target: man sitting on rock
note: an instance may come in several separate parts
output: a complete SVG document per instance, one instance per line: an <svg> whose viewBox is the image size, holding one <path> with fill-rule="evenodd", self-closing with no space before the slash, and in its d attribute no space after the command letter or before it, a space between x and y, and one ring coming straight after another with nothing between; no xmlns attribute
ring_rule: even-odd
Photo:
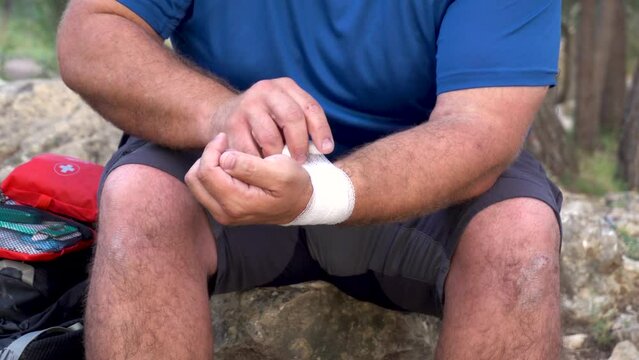
<svg viewBox="0 0 639 360"><path fill-rule="evenodd" d="M86 346L88 359L209 359L213 353L209 294L322 279L354 297L389 308L443 316L443 323L436 356L440 359L557 359L560 348L559 290L560 194L537 161L521 148L536 112L556 76L560 22L560 0L314 1L72 0L60 28L58 49L63 80L106 118L128 133L106 168L100 199L100 229L86 311ZM170 36L175 53L163 44Z"/></svg>

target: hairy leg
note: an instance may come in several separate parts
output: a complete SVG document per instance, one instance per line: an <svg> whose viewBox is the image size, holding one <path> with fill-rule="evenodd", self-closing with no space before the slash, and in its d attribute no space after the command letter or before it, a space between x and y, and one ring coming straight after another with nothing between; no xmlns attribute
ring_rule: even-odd
<svg viewBox="0 0 639 360"><path fill-rule="evenodd" d="M86 350L88 359L212 359L212 334L207 289L207 276L215 272L217 264L215 245L205 213L190 194L185 185L174 178L153 168L140 165L124 165L114 170L107 179L102 193L99 234L92 272L86 312Z"/></svg>
<svg viewBox="0 0 639 360"><path fill-rule="evenodd" d="M558 359L560 352L559 253L559 228L552 210L541 201L525 198L518 198L497 203L479 213L468 225L453 258L445 289L446 297L442 328L436 358L441 359Z"/></svg>

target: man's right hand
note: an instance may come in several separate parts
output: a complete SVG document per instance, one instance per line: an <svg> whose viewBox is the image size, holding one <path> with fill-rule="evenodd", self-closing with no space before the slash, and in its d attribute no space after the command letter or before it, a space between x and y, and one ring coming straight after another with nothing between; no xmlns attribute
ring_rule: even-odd
<svg viewBox="0 0 639 360"><path fill-rule="evenodd" d="M302 164L305 160L308 149L308 140L309 134L316 147L326 154L333 150L334 144L330 128L325 113L317 101L300 87L291 78L280 78L259 81L243 93L231 98L219 106L213 115L212 126L214 135L221 132L227 133L230 148L249 154L265 157L281 153L284 145L288 145L293 158Z"/></svg>

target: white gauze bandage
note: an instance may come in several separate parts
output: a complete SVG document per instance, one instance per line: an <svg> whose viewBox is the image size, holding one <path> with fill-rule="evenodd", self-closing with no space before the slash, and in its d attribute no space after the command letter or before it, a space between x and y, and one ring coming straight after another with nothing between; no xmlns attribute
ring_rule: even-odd
<svg viewBox="0 0 639 360"><path fill-rule="evenodd" d="M308 156L306 161L302 166L306 170L310 177L313 188L313 193L304 211L296 218L284 226L297 225L337 224L343 222L349 218L353 212L355 201L355 192L354 187L348 175L342 170L334 165L311 143L309 146ZM290 153L286 145L282 153L290 157Z"/></svg>

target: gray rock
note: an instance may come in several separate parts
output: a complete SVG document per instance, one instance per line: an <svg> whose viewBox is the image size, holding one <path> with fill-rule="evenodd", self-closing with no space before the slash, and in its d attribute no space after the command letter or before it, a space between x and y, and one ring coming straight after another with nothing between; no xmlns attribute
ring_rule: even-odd
<svg viewBox="0 0 639 360"><path fill-rule="evenodd" d="M623 270L629 273L639 273L639 261L624 255L622 259L623 261Z"/></svg>
<svg viewBox="0 0 639 360"><path fill-rule="evenodd" d="M624 341L617 344L614 349L612 354L608 360L635 360L639 359L639 352L635 346L631 342L627 341Z"/></svg>
<svg viewBox="0 0 639 360"><path fill-rule="evenodd" d="M216 359L347 359L433 359L440 321L427 316L388 311L371 304L356 301L340 292L331 285L319 281L286 287L259 289L242 293L214 296L211 305L216 343Z"/></svg>
<svg viewBox="0 0 639 360"><path fill-rule="evenodd" d="M7 60L4 64L3 71L4 77L8 80L18 80L35 78L40 77L44 75L44 68L38 63L34 60L29 58L15 58Z"/></svg>
<svg viewBox="0 0 639 360"><path fill-rule="evenodd" d="M12 168L38 154L45 152L50 152L68 155L104 164L116 148L121 132L102 118L83 102L80 97L67 88L59 79L9 82L0 86L0 178L4 178Z"/></svg>
<svg viewBox="0 0 639 360"><path fill-rule="evenodd" d="M634 311L631 306L628 306L624 312L620 313L614 321L611 328L612 333L615 339L620 342L626 340L632 342L634 345L639 346L639 321L637 312Z"/></svg>
<svg viewBox="0 0 639 360"><path fill-rule="evenodd" d="M574 195L569 195L562 211L563 228L564 236L562 246L561 272L562 276L562 300L563 310L569 318L575 321L589 323L597 314L602 314L615 306L616 297L621 293L621 287L613 275L619 272L622 264L623 248L614 229L605 219L607 209L603 200Z"/></svg>
<svg viewBox="0 0 639 360"><path fill-rule="evenodd" d="M582 348L585 342L589 335L581 333L583 334L578 334L568 335L563 337L563 347L569 350L573 351Z"/></svg>

